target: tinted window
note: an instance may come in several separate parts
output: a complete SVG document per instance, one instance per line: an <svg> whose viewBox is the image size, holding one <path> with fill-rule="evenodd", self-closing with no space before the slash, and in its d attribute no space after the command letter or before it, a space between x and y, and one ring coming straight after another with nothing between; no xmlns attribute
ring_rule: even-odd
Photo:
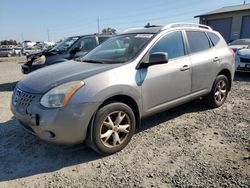
<svg viewBox="0 0 250 188"><path fill-rule="evenodd" d="M68 50L73 44L74 46L74 43L80 38L78 37L71 37L64 40L64 41L60 43L50 50L51 51L63 51L61 52Z"/></svg>
<svg viewBox="0 0 250 188"><path fill-rule="evenodd" d="M188 39L191 52L192 53L193 53L209 49L210 47L209 41L205 33L204 32L194 31L187 31L187 35Z"/></svg>
<svg viewBox="0 0 250 188"><path fill-rule="evenodd" d="M209 33L207 33L214 46L216 46L218 43L220 39L216 34L208 32Z"/></svg>
<svg viewBox="0 0 250 188"><path fill-rule="evenodd" d="M100 44L107 40L109 37L99 37L99 42Z"/></svg>
<svg viewBox="0 0 250 188"><path fill-rule="evenodd" d="M88 52L95 48L96 46L96 42L95 38L84 38L82 39L76 44L75 48L79 48L81 51Z"/></svg>
<svg viewBox="0 0 250 188"><path fill-rule="evenodd" d="M171 59L183 56L185 55L184 45L183 41L182 34L181 32L174 32L169 34L168 34L157 42L155 46L151 49L150 54L158 52L167 52L169 57L169 59Z"/></svg>

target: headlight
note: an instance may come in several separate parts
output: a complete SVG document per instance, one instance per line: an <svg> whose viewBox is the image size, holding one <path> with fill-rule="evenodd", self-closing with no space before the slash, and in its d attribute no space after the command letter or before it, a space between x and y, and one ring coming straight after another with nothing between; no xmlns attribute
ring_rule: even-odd
<svg viewBox="0 0 250 188"><path fill-rule="evenodd" d="M42 56L38 58L33 61L32 65L41 65L45 63L46 59L46 58L43 54Z"/></svg>
<svg viewBox="0 0 250 188"><path fill-rule="evenodd" d="M40 101L41 105L48 108L56 108L66 106L69 101L75 92L83 86L84 86L85 83L82 81L73 81L61 85L52 89L49 91L44 95L43 96Z"/></svg>

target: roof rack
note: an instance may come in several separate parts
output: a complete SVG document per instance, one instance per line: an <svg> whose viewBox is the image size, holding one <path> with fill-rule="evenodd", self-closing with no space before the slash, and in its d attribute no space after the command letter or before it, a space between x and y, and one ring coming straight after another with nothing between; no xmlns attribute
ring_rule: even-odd
<svg viewBox="0 0 250 188"><path fill-rule="evenodd" d="M144 28L148 28L159 27L163 27L160 25L151 25L149 22L148 24L144 26Z"/></svg>
<svg viewBox="0 0 250 188"><path fill-rule="evenodd" d="M143 27L135 27L133 28L129 28L123 31L122 33L124 33L135 30L136 29L143 29Z"/></svg>
<svg viewBox="0 0 250 188"><path fill-rule="evenodd" d="M169 24L163 27L162 30L164 30L177 27L196 27L210 30L214 30L212 28L206 25L191 23L172 23L174 24Z"/></svg>

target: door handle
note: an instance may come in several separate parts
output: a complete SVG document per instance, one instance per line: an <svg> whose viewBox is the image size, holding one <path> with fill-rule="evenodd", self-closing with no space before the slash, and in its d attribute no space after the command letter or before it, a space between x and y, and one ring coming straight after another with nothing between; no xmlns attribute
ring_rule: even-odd
<svg viewBox="0 0 250 188"><path fill-rule="evenodd" d="M189 65L185 65L179 70L184 71L185 71L190 69Z"/></svg>
<svg viewBox="0 0 250 188"><path fill-rule="evenodd" d="M213 60L213 62L218 62L220 60L219 57L215 57Z"/></svg>

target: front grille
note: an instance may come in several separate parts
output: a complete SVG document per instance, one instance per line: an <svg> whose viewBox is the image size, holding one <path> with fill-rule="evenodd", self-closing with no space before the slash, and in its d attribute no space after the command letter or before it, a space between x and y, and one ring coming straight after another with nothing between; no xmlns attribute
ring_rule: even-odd
<svg viewBox="0 0 250 188"><path fill-rule="evenodd" d="M26 107L27 107L31 104L35 97L35 95L28 93L25 92L20 90L21 89L16 89L13 96L13 103L15 106Z"/></svg>
<svg viewBox="0 0 250 188"><path fill-rule="evenodd" d="M240 61L243 63L250 63L250 57L249 59L247 58L240 58Z"/></svg>

